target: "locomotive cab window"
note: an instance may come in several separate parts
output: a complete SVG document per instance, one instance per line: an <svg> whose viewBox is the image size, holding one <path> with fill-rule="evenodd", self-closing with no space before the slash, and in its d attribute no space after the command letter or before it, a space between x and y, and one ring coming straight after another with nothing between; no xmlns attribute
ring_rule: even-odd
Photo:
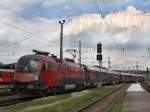
<svg viewBox="0 0 150 112"><path fill-rule="evenodd" d="M35 57L31 56L33 57L27 56L23 57L22 57L17 64L18 64L16 70L17 72L28 73L34 73L36 70L38 64L39 58L40 57Z"/></svg>
<svg viewBox="0 0 150 112"><path fill-rule="evenodd" d="M32 60L29 62L30 70L31 71L35 71L37 66L38 65L37 60Z"/></svg>

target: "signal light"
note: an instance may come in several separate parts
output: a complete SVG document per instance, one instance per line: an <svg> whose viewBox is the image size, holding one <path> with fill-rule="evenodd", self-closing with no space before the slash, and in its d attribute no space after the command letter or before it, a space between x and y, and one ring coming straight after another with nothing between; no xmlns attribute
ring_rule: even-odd
<svg viewBox="0 0 150 112"><path fill-rule="evenodd" d="M102 61L102 54L98 54L97 56L97 60Z"/></svg>
<svg viewBox="0 0 150 112"><path fill-rule="evenodd" d="M102 45L103 44L99 43L97 45L97 53L102 53Z"/></svg>

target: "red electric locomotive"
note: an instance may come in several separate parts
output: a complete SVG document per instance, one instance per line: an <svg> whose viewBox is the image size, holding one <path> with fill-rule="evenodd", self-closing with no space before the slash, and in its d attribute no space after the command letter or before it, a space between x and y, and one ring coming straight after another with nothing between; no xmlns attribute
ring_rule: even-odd
<svg viewBox="0 0 150 112"><path fill-rule="evenodd" d="M32 55L27 55L20 58L16 66L15 73L15 78L16 86L15 88L19 90L40 90L46 93L56 92L66 90L73 89L77 87L80 88L81 86L82 88L85 81L83 70L81 66L73 61L74 60L66 59L62 60L62 61L55 56L54 55L50 56L49 57L47 52L35 51L37 53Z"/></svg>

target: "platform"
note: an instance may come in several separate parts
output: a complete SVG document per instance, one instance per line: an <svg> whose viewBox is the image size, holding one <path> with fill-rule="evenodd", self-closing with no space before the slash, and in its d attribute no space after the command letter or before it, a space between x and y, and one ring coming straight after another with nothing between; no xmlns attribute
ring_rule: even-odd
<svg viewBox="0 0 150 112"><path fill-rule="evenodd" d="M142 88L140 84L133 84L128 88L127 93L127 94L124 101L123 108L123 112L150 112L150 94Z"/></svg>

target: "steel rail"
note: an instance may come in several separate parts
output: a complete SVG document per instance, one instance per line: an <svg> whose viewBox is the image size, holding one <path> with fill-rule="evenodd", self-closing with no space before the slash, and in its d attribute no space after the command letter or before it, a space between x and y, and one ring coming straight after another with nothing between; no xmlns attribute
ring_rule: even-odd
<svg viewBox="0 0 150 112"><path fill-rule="evenodd" d="M127 89L128 86L129 88L129 84L125 84L120 87L105 95L101 97L90 103L86 106L74 112L86 112L86 110L97 104L97 103L102 101L108 97L109 97L113 94L114 94L119 91ZM113 103L114 105L116 101L117 103L117 100L114 100L114 102L113 101L109 107L106 107L106 111L107 110L106 112L107 112L111 109L113 105ZM117 99L119 99L118 97ZM100 104L99 106L101 106ZM99 112L100 112L100 111L99 110Z"/></svg>

